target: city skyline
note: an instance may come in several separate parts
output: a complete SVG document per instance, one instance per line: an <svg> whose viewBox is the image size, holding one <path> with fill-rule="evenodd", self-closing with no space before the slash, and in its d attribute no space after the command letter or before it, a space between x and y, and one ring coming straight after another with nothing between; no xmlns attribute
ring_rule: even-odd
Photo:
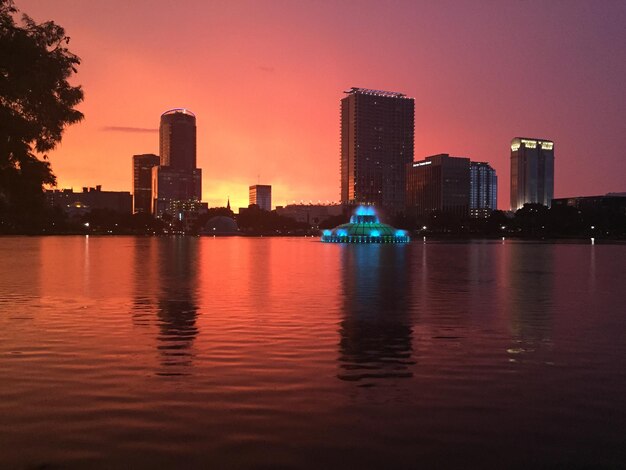
<svg viewBox="0 0 626 470"><path fill-rule="evenodd" d="M545 5L539 2L482 3L469 6L448 1L436 5L399 3L388 11L365 5L356 12L347 4L317 8L307 3L259 6L249 3L203 5L193 2L178 10L163 3L147 9L147 3L87 5L78 3L23 0L16 5L37 20L54 19L65 27L73 48L82 60L75 82L83 85L86 97L80 108L86 115L85 121L68 129L61 145L49 154L60 188L101 185L114 191L131 189L128 161L133 154L158 153L158 115L166 108L184 106L198 114L198 167L204 168L203 199L212 206L223 205L228 194L234 207L247 205L247 187L259 177L273 185L277 205L290 200L338 200L339 174L338 100L349 86L399 90L415 98L415 161L442 152L490 162L502 178L498 195L500 209L508 209L509 140L516 135L546 135L559 146L554 198L623 191L624 161L619 157L626 138L623 133L624 93L621 83L625 70L624 51L616 48L626 11L619 2L607 2L595 10L587 1ZM510 21L525 25L518 31L511 31ZM495 33L503 39L497 44L491 39Z"/></svg>

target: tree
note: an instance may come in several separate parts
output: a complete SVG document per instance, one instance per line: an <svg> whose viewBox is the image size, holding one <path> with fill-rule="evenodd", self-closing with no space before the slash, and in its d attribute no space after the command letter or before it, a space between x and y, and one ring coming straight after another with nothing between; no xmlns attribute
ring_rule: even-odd
<svg viewBox="0 0 626 470"><path fill-rule="evenodd" d="M81 60L67 49L69 40L62 27L51 21L38 24L25 14L19 24L14 20L18 11L12 0L0 0L0 224L0 230L11 225L19 229L33 223L43 208L43 185L55 185L56 179L45 152L52 150L60 141L66 127L82 120L84 114L73 108L84 99L81 87L70 85L69 80Z"/></svg>

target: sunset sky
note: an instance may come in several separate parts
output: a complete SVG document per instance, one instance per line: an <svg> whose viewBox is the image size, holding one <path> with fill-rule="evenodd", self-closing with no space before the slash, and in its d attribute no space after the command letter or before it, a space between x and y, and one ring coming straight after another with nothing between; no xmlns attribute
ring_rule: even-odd
<svg viewBox="0 0 626 470"><path fill-rule="evenodd" d="M555 197L626 191L626 3L622 0L584 1L563 0L541 1L330 1L16 0L16 6L39 22L51 19L63 26L71 38L70 49L83 59L73 83L82 84L86 100L79 106L86 120L68 129L60 146L49 155L61 188L103 185L104 190L132 190L131 159L134 153L158 153L158 128L160 113L174 107L187 107L197 115L198 165L203 171L203 198L211 206L224 205L228 195L234 208L248 205L248 184L272 184L274 205L303 200L339 201L339 103L344 91L354 86L403 92L415 98L415 160L440 152L492 163L499 177L499 208L509 209L509 142L515 135L555 140Z"/></svg>

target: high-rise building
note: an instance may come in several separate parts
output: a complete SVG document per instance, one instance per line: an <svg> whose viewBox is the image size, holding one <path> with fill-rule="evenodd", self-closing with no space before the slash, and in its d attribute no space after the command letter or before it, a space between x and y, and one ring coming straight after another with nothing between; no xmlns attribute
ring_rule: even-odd
<svg viewBox="0 0 626 470"><path fill-rule="evenodd" d="M351 205L374 204L392 213L402 212L405 208L405 185L406 165L413 161L414 141L414 100L401 93L352 87L341 101L341 203Z"/></svg>
<svg viewBox="0 0 626 470"><path fill-rule="evenodd" d="M152 154L133 155L133 213L143 212L144 213L151 213L152 209L152 168L157 166L161 163L159 156Z"/></svg>
<svg viewBox="0 0 626 470"><path fill-rule="evenodd" d="M201 169L197 169L189 171L160 166L153 168L152 181L152 192L154 196L154 215L161 217L164 212L169 212L168 208L190 201L200 202L201 198Z"/></svg>
<svg viewBox="0 0 626 470"><path fill-rule="evenodd" d="M249 187L249 204L251 205L255 204L260 208L267 211L271 211L271 185L254 185Z"/></svg>
<svg viewBox="0 0 626 470"><path fill-rule="evenodd" d="M470 182L470 158L458 157L451 157L447 154L441 154L428 157L424 160L406 165L407 177L406 195L407 199L407 212L420 218L427 216L434 212L439 212L463 218L469 216Z"/></svg>
<svg viewBox="0 0 626 470"><path fill-rule="evenodd" d="M201 169L196 168L196 116L188 110L183 108L177 108L165 112L161 115L160 130L160 166L152 168L152 192L153 202L152 211L155 216L162 217L171 207L186 206L196 206L201 199L202 190L201 183L202 176Z"/></svg>
<svg viewBox="0 0 626 470"><path fill-rule="evenodd" d="M538 203L550 207L554 192L554 144L551 140L515 137L511 142L511 174L510 195L511 210L515 211L520 208L526 203Z"/></svg>
<svg viewBox="0 0 626 470"><path fill-rule="evenodd" d="M196 118L194 114L188 110L183 108L177 108L164 112L161 116L159 134L159 145L161 161L161 166L167 166L176 169L192 171L196 168Z"/></svg>
<svg viewBox="0 0 626 470"><path fill-rule="evenodd" d="M485 162L470 162L470 198L469 202L470 214L473 217L489 217L492 211L497 210L497 176L494 168Z"/></svg>

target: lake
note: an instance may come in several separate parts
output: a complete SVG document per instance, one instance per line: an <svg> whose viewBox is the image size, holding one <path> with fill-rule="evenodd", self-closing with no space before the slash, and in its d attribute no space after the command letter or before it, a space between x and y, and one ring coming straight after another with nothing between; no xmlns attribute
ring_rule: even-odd
<svg viewBox="0 0 626 470"><path fill-rule="evenodd" d="M328 245L311 238L69 237L0 237L0 468L524 468L626 468L626 245L548 244L497 240L459 243L415 241L406 245Z"/></svg>

